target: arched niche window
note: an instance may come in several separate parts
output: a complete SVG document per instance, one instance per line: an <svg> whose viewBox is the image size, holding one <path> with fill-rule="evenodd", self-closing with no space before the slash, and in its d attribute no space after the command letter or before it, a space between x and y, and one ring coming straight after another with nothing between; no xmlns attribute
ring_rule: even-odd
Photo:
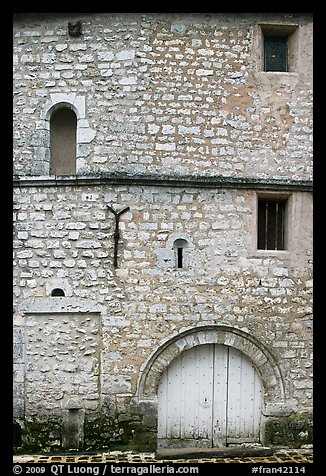
<svg viewBox="0 0 326 476"><path fill-rule="evenodd" d="M73 110L67 107L63 107L54 111L50 120L50 175L72 175L76 174L76 141L77 119L76 115Z"/></svg>
<svg viewBox="0 0 326 476"><path fill-rule="evenodd" d="M175 257L175 267L179 269L181 269L185 267L186 263L186 255L185 251L188 246L188 242L186 240L182 239L178 239L174 241L173 246Z"/></svg>
<svg viewBox="0 0 326 476"><path fill-rule="evenodd" d="M51 296L54 297L64 297L65 295L64 290L60 288L54 288L51 293Z"/></svg>

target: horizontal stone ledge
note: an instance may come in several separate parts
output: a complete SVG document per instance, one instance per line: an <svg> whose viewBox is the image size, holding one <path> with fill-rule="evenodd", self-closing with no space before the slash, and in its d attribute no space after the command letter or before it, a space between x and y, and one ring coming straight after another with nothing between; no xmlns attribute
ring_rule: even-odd
<svg viewBox="0 0 326 476"><path fill-rule="evenodd" d="M128 185L173 187L214 188L253 189L263 190L304 191L310 192L314 189L312 181L282 179L238 177L230 177L218 175L211 176L191 175L176 175L152 174L120 174L116 173L108 174L104 173L96 175L29 176L14 176L13 183L13 187L49 187L72 186L107 185Z"/></svg>
<svg viewBox="0 0 326 476"><path fill-rule="evenodd" d="M236 446L213 448L199 448L195 447L173 448L159 448L156 452L156 457L159 461L161 459L168 460L190 459L207 458L220 458L263 457L272 456L276 450L270 447L256 446L252 445L242 446L240 444Z"/></svg>
<svg viewBox="0 0 326 476"><path fill-rule="evenodd" d="M100 314L104 312L104 307L93 301L64 297L48 297L46 298L32 298L22 303L19 310L24 314L67 314L65 313L74 314Z"/></svg>

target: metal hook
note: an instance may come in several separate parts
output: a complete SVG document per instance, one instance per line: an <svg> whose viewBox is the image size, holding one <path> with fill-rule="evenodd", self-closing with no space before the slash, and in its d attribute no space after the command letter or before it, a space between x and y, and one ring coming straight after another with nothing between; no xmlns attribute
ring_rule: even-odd
<svg viewBox="0 0 326 476"><path fill-rule="evenodd" d="M119 220L121 215L131 209L129 208L131 207L127 207L122 210L118 212L111 207L112 206L107 205L108 209L114 214L115 218L115 222L114 241L114 259L113 263L115 268L117 268L118 264L117 260L118 256L118 244L120 236L119 231Z"/></svg>

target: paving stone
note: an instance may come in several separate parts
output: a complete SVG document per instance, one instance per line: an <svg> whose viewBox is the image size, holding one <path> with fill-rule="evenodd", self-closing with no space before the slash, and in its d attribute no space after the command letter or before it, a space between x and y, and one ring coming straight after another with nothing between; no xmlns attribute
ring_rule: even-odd
<svg viewBox="0 0 326 476"><path fill-rule="evenodd" d="M109 462L116 463L124 462L131 463L165 463L169 464L174 463L183 463L187 462L196 463L284 463L313 463L313 453L312 449L285 449L276 451L274 454L267 457L258 456L246 457L222 457L174 459L157 459L154 453L139 453L116 451L111 452L85 455L85 454L48 456L40 455L17 455L13 457L13 463L52 463L57 462L68 463L105 463Z"/></svg>

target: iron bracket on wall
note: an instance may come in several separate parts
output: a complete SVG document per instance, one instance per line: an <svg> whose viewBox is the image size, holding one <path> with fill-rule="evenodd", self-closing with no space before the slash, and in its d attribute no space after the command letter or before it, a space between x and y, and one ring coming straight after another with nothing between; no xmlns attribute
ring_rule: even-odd
<svg viewBox="0 0 326 476"><path fill-rule="evenodd" d="M119 229L119 224L120 216L124 213L130 210L130 207L127 207L122 210L118 212L114 210L111 206L108 205L108 209L114 214L115 218L115 222L114 241L114 258L113 263L115 268L119 267L118 266L118 245L120 236Z"/></svg>

